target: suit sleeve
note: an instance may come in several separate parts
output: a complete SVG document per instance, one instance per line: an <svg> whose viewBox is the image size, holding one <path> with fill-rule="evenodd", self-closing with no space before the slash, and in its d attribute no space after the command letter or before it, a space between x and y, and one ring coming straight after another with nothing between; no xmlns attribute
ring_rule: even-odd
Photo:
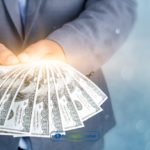
<svg viewBox="0 0 150 150"><path fill-rule="evenodd" d="M69 63L84 74L87 74L96 70L102 66L114 53L123 43L127 37L134 23L136 16L136 4L134 0L87 0L84 9L79 16L79 17L72 21L65 24L60 28L56 30L48 36L48 39L53 40L60 44L64 50L66 56Z"/></svg>

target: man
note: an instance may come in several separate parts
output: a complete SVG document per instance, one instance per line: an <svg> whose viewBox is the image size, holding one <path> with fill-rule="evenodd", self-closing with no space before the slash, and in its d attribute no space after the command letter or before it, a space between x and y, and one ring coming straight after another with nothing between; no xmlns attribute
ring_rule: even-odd
<svg viewBox="0 0 150 150"><path fill-rule="evenodd" d="M122 44L128 36L135 19L135 9L136 5L134 0L25 0L0 0L0 65L14 65L19 63L23 63L36 60L47 59L56 59L66 61L71 65L86 75L92 80L109 96L106 84L100 67L107 61ZM104 111L85 122L85 128L80 129L81 133L85 132L94 131L99 135L97 139L93 141L86 141L78 142L66 140L62 142L53 141L49 139L35 138L20 139L7 136L0 136L0 150L15 150L19 147L25 149L30 147L34 150L49 150L51 149L56 150L60 149L69 150L80 150L84 149L89 150L99 150L103 148L103 137L105 133L113 127L115 123L110 99L109 97L105 104L102 106ZM69 134L70 131L66 133Z"/></svg>

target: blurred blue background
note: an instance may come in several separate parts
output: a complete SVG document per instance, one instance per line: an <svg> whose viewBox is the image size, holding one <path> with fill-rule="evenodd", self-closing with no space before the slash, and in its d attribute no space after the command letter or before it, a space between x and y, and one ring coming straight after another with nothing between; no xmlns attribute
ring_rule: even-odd
<svg viewBox="0 0 150 150"><path fill-rule="evenodd" d="M150 65L150 5L150 0L137 0L138 8L137 12L138 17L135 25L133 30L125 44L123 46L103 68L107 81L109 89L112 99L112 103L117 123L117 124L111 131L106 134L105 139L105 150L150 150Z"/></svg>

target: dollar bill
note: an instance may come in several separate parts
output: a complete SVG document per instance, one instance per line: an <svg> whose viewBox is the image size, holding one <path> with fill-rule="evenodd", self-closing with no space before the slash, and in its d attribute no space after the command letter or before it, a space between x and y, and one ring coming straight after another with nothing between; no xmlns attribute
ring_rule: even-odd
<svg viewBox="0 0 150 150"><path fill-rule="evenodd" d="M27 133L31 132L30 131L31 119L32 118L33 106L35 98L36 90L38 85L39 70L38 68L34 68L26 77L23 82L18 93L16 95L15 100L14 100L12 105L11 106L10 111L5 122L4 126L5 130L10 130L14 132Z"/></svg>
<svg viewBox="0 0 150 150"><path fill-rule="evenodd" d="M13 98L20 85L21 81L23 80L24 74L25 71L23 69L23 71L16 75L15 75L13 79L10 79L13 81L7 80L8 81L11 83L7 85L9 85L8 88L6 83L5 86L6 87L2 87L4 88L0 90L0 94L1 98L0 103L0 126L3 126L6 118L9 111L9 109L13 101Z"/></svg>
<svg viewBox="0 0 150 150"><path fill-rule="evenodd" d="M96 85L90 80L72 67L66 64L60 64L64 66L62 68L61 66L62 71L76 80L87 92L100 107L107 99L108 98L106 94Z"/></svg>
<svg viewBox="0 0 150 150"><path fill-rule="evenodd" d="M61 73L65 81L65 83L70 93L70 98L71 96L72 101L74 101L75 105L82 120L84 121L90 118L98 113L102 111L102 110L89 95L81 85L75 80L70 76L68 76L68 75L64 73L66 72L61 71Z"/></svg>
<svg viewBox="0 0 150 150"><path fill-rule="evenodd" d="M83 121L84 121L102 111L102 108L100 107L107 98L104 92L99 89L95 84L79 72L65 63L53 61L49 63L45 62L39 63L40 62L35 63L27 65L19 65L15 67L11 67L3 72L0 72L0 135L12 135L15 137L23 137L27 136L36 137L52 137L57 134L61 134L65 135L65 131L71 130L79 128L84 127Z"/></svg>
<svg viewBox="0 0 150 150"><path fill-rule="evenodd" d="M7 135L15 137L24 137L24 135L20 133L13 132L9 131L0 131L0 135ZM25 137L27 136L26 134ZM28 134L28 136L29 136L29 135Z"/></svg>
<svg viewBox="0 0 150 150"><path fill-rule="evenodd" d="M55 84L57 90L56 90L58 95L59 101L60 109L62 116L63 128L64 126L65 131L79 128L84 127L84 125L80 118L76 108L75 105L71 99L71 98L65 85L62 77L59 73L56 68L52 67L53 69Z"/></svg>
<svg viewBox="0 0 150 150"><path fill-rule="evenodd" d="M48 65L46 67L48 78L48 92L49 108L49 120L50 130L50 134L51 136L55 134L56 133L62 133L64 130L62 123L62 119L61 115L60 108L58 100L58 97L55 85L55 81L53 76L53 72L51 68L50 69Z"/></svg>
<svg viewBox="0 0 150 150"><path fill-rule="evenodd" d="M0 65L0 77L10 74L10 72L12 72L19 69L19 68L23 68L24 66L23 64L19 65L9 66L5 66L1 65L3 66ZM27 66L25 66L25 67L26 67Z"/></svg>
<svg viewBox="0 0 150 150"><path fill-rule="evenodd" d="M0 135L6 135L10 136L15 135L15 133L4 131L0 131Z"/></svg>
<svg viewBox="0 0 150 150"><path fill-rule="evenodd" d="M0 86L1 90L4 90L2 91L7 90L5 89L13 82L16 75L25 69L26 68L22 69L24 68L14 68L16 69L12 69L8 72L3 74L1 74L0 79ZM4 92L0 92L2 93Z"/></svg>
<svg viewBox="0 0 150 150"><path fill-rule="evenodd" d="M36 98L33 109L33 113L31 126L30 133L31 134L38 136L45 136L49 137L50 136L49 129L49 118L48 97L48 84L46 68L45 64L42 68L41 72L40 70L39 82L37 92Z"/></svg>

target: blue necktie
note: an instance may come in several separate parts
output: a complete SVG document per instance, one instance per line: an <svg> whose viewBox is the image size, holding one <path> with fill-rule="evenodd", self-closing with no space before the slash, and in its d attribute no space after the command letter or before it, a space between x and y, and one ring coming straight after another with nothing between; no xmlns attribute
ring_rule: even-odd
<svg viewBox="0 0 150 150"><path fill-rule="evenodd" d="M25 25L26 13L26 6L27 0L18 0L19 5L19 9L21 18L22 24Z"/></svg>

